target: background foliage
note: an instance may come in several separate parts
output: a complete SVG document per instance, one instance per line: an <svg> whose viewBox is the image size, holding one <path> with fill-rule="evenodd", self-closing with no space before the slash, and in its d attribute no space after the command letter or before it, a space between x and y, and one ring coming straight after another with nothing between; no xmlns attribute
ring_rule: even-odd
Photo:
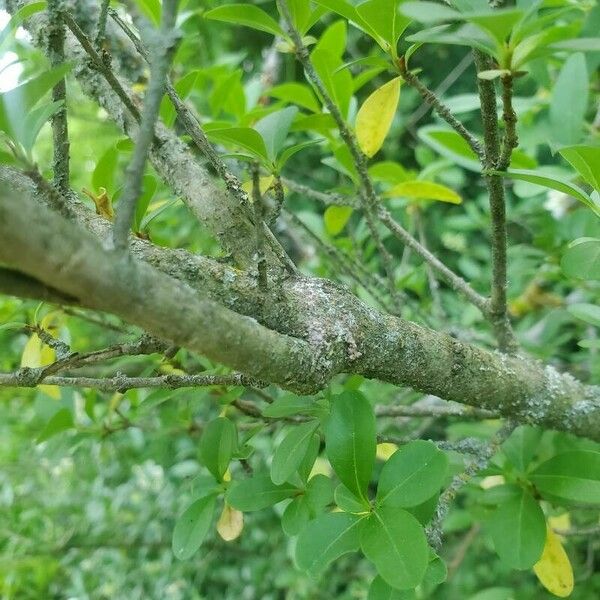
<svg viewBox="0 0 600 600"><path fill-rule="evenodd" d="M273 387L261 392L251 388L218 386L172 391L129 390L125 394L43 386L33 389L0 389L0 597L8 599L74 598L269 599L366 598L377 570L356 553L344 556L315 579L295 567L296 528L292 516L281 519L286 505L245 513L242 536L227 543L217 534L215 523L224 503L222 493L202 548L184 561L173 556L172 537L177 518L220 480L244 481L246 469L268 473L281 484L291 476L287 453L274 467L280 443L296 429L283 420L265 419L261 427L249 407L269 401L292 402L292 396ZM528 352L590 383L600 383L597 330L600 269L597 258L589 264L568 247L575 239L594 238L584 257L593 256L600 237L600 222L593 213L599 194L555 149L585 142L597 148L600 123L598 119L600 8L596 2L543 2L543 9L573 9L553 14L558 26L571 28L571 39L596 40L581 52L542 53L522 67L527 75L514 80L520 146L512 166L581 186L593 210L560 191L541 188L522 178L509 182L510 306L519 340ZM225 135L229 127L249 127L273 110L296 105L286 144L312 141L281 168L282 177L322 190L352 195L357 175L293 54L279 41L276 70L269 71L274 41L271 33L207 18L206 13L225 2L180 1L178 24L183 33L171 70L176 87L203 119L212 140L239 151ZM437 203L390 191L387 205L392 214L476 289L485 290L490 279L489 205L479 168L455 140L442 137L447 129L424 105L416 90L403 84L396 114L380 151L369 164L373 178L384 192L414 179L436 183L458 195ZM442 585L434 578L418 587L418 599L525 600L548 597L529 567L511 568L512 528L494 521L497 509L513 492L490 487L501 477L527 487L531 471L553 456L571 451L598 453L598 445L560 432L518 429L487 466L459 494L444 523L444 544L440 553L449 571ZM383 277L381 258L363 218L349 207L325 207L289 186L285 206L317 236L291 226L286 214L275 230L303 271L344 282L370 303L374 299L333 261L322 242L365 264L370 274ZM86 351L136 339L141 334L113 317L82 311L55 312L55 307L2 296L0 300L0 371L15 371L32 347L26 324L43 323L74 350ZM73 190L99 195L102 187L117 204L133 146L69 78L68 102ZM492 336L480 313L447 288L433 286L426 266L391 236L384 243L397 262L396 281L406 300L402 315L478 344L492 345ZM334 62L321 67L337 81L332 88L350 123L367 97L393 77L377 60L340 70L347 61L382 55L372 39L333 13L324 11L308 35ZM135 229L159 244L221 257L217 242L190 217L185 208L148 165ZM437 92L471 130L481 132L474 68L465 45L427 43L410 60L423 82ZM564 543L577 580L572 598L590 600L600 596L598 568L598 495L584 506L548 496L541 502L546 515L558 530L593 529L592 535L569 535ZM497 419L473 420L467 417L377 418L378 441L428 439L449 443L487 441L501 426ZM155 355L111 360L94 375L226 372L203 358L181 350L168 361ZM363 401L379 407L423 401L417 393L356 377L340 377L319 396L315 416L341 393L361 392ZM0 34L4 78L24 81L47 70L47 60L21 29ZM215 418L226 416L236 422L240 443L224 458L211 455L200 441ZM323 446L313 470L348 485L326 429L327 463ZM50 176L52 160L51 130L44 125L30 154L45 176ZM116 48L113 55L137 92L145 89L149 72L140 56L126 63ZM368 466L356 493L374 494L387 454L380 446L372 476ZM444 485L465 468L465 454L445 449ZM110 3L155 20L160 11L159 2ZM160 114L165 123L180 131L173 109L164 99ZM418 18L410 24L399 46L402 54L410 46L405 37L423 30ZM251 181L247 162L230 160L242 180ZM274 2L255 3L278 20ZM367 455L374 440L367 432L362 455ZM359 428L370 418L367 408Z"/></svg>

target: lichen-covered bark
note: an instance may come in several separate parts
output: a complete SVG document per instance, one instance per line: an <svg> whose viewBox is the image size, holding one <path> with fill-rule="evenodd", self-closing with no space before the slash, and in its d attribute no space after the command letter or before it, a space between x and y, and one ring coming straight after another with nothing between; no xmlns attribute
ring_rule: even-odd
<svg viewBox="0 0 600 600"><path fill-rule="evenodd" d="M359 373L481 408L492 409L523 423L535 423L600 440L600 390L525 357L515 357L489 351L395 317L385 315L364 304L343 287L326 280L306 277L288 277L275 291L260 292L252 278L206 259L199 260L185 253L159 249L144 241L135 248L136 257L128 260L102 248L92 236L23 193L16 202L4 189L0 195L0 261L90 308L112 312L158 336L197 351L248 374L299 392L314 392L326 385L339 372ZM154 267L142 260L147 256ZM210 283L203 290L201 281ZM195 277L204 273L204 280Z"/></svg>

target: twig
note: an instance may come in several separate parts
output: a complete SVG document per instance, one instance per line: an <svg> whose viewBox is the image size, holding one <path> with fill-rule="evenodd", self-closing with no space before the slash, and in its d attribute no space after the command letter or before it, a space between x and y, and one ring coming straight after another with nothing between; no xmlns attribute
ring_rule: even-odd
<svg viewBox="0 0 600 600"><path fill-rule="evenodd" d="M356 201L343 195L325 192L321 192L313 189L307 186L286 178L282 178L282 183L292 191L306 197L317 201L326 206L334 205L343 206L350 206L354 208L358 206Z"/></svg>
<svg viewBox="0 0 600 600"><path fill-rule="evenodd" d="M439 283L435 276L430 263L425 262L428 283L431 295L434 315L439 319L443 319L445 315L439 290ZM420 211L416 211L414 214L420 244L425 248L427 248L427 244L425 230L423 223L423 216Z"/></svg>
<svg viewBox="0 0 600 600"><path fill-rule="evenodd" d="M98 21L97 32L94 42L95 46L100 52L105 41L107 20L110 0L102 0Z"/></svg>
<svg viewBox="0 0 600 600"><path fill-rule="evenodd" d="M484 151L480 142L454 115L449 108L439 99L435 93L424 85L415 74L410 72L407 68L405 60L402 56L397 62L401 74L404 80L418 91L421 96L439 115L443 119L465 140L476 155L483 161L484 156Z"/></svg>
<svg viewBox="0 0 600 600"><path fill-rule="evenodd" d="M67 26L79 42L90 58L93 66L97 71L103 75L107 82L133 116L136 121L140 122L141 119L139 111L120 83L110 67L96 51L89 39L69 13L65 11L61 15Z"/></svg>
<svg viewBox="0 0 600 600"><path fill-rule="evenodd" d="M391 255L384 245L377 228L376 215L377 197L371 180L368 173L365 157L360 150L354 137L336 105L330 96L310 60L308 51L299 33L294 26L286 0L277 0L279 8L295 46L296 56L304 68L307 76L319 93L336 124L342 138L349 150L358 173L361 184L360 194L361 204L369 230L378 249L387 274L389 287L392 298L397 297L392 259Z"/></svg>
<svg viewBox="0 0 600 600"><path fill-rule="evenodd" d="M492 254L492 286L488 313L496 334L501 351L515 352L517 346L507 313L507 240L505 194L502 179L497 175L486 174L484 177L488 191L492 226L491 236ZM495 169L498 165L500 153L496 95L493 81L477 78L484 134L485 155L483 165L485 170ZM474 50L475 62L478 72L488 69L490 65L488 57L478 50Z"/></svg>
<svg viewBox="0 0 600 600"><path fill-rule="evenodd" d="M505 125L505 131L502 143L501 152L498 161L497 169L501 171L506 170L510 164L513 149L517 148L519 142L516 129L517 117L512 103L513 93L513 78L512 74L508 74L501 77L502 88L503 118Z"/></svg>
<svg viewBox="0 0 600 600"><path fill-rule="evenodd" d="M212 386L241 386L250 385L255 387L265 385L255 379L239 373L228 375L168 375L153 377L130 377L120 374L113 377L103 378L52 375L42 376L34 382L24 381L19 372L0 374L0 387L32 387L41 383L48 385L65 386L83 388L91 388L107 392L122 392L128 389L147 388L154 388L175 389L187 387Z"/></svg>
<svg viewBox="0 0 600 600"><path fill-rule="evenodd" d="M413 250L435 270L456 291L462 294L473 304L481 310L484 314L488 314L487 300L473 289L464 279L457 275L445 265L434 255L429 250L423 246L399 224L395 221L387 209L379 206L378 215L382 222L390 231L394 235Z"/></svg>
<svg viewBox="0 0 600 600"><path fill-rule="evenodd" d="M442 540L442 523L448 512L451 503L456 497L458 491L464 487L476 474L487 466L490 460L497 452L501 444L505 441L515 428L516 424L509 420L496 432L488 444L480 453L471 460L463 472L455 476L449 486L440 496L435 515L427 529L427 535L431 545L435 548L440 548Z"/></svg>
<svg viewBox="0 0 600 600"><path fill-rule="evenodd" d="M69 190L70 173L69 156L70 146L69 141L66 102L66 84L64 76L52 89L52 101L63 103L51 119L53 139L53 163L54 181L61 193L66 194ZM61 0L50 0L48 4L49 23L48 50L48 55L52 67L57 67L65 63L64 43L65 39L65 29L61 14Z"/></svg>
<svg viewBox="0 0 600 600"><path fill-rule="evenodd" d="M154 36L154 47L151 59L151 74L149 84L144 99L144 106L140 125L135 142L135 147L131 161L127 168L123 194L118 204L113 232L113 242L116 249L125 249L127 245L129 232L135 211L137 201L142 189L142 182L146 160L155 135L155 126L165 88L166 80L176 40L174 29L178 0L165 0L162 6L160 30Z"/></svg>

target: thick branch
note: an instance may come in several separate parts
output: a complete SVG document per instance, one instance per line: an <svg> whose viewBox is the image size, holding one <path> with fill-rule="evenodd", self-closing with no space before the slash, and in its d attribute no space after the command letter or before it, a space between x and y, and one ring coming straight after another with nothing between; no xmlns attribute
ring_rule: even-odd
<svg viewBox="0 0 600 600"><path fill-rule="evenodd" d="M104 251L90 236L26 196L15 199L0 198L0 261L78 299L84 306L113 313L161 338L196 351L252 376L300 392L313 392L327 384L333 375L340 372L356 373L405 386L446 399L493 411L522 423L535 423L600 440L600 390L529 359L490 352L429 329L377 312L332 282L308 278L289 278L277 289L255 297L256 287L246 281L237 289L243 297L234 301L261 323L220 306L200 293L138 260L118 261L113 253ZM174 269L182 278L187 270L176 262L185 260L178 254L168 255ZM222 288L226 289L229 283L223 279Z"/></svg>

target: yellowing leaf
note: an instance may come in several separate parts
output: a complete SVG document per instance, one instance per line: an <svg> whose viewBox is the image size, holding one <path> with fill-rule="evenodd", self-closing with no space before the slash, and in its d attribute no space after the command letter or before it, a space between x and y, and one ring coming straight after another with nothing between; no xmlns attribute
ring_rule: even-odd
<svg viewBox="0 0 600 600"><path fill-rule="evenodd" d="M27 342L24 348L21 360L21 367L38 368L51 364L56 361L56 354L54 349L43 344L38 335L34 332ZM41 385L37 387L49 396L55 399L60 399L60 390L57 386L45 385Z"/></svg>
<svg viewBox="0 0 600 600"><path fill-rule="evenodd" d="M567 597L572 593L574 585L572 566L559 538L553 531L551 527L548 527L545 546L540 560L534 565L533 569L539 580L546 589L554 595L562 598Z"/></svg>
<svg viewBox="0 0 600 600"><path fill-rule="evenodd" d="M548 520L548 524L553 530L564 531L568 531L571 527L570 512L566 512L558 516L550 517ZM565 539L560 535L558 534L560 539Z"/></svg>
<svg viewBox="0 0 600 600"><path fill-rule="evenodd" d="M353 210L351 207L334 205L327 208L324 214L324 221L327 232L331 235L335 236L342 232L352 214Z"/></svg>
<svg viewBox="0 0 600 600"><path fill-rule="evenodd" d="M483 489L488 489L505 483L505 478L501 475L494 475L485 477L481 482L480 485Z"/></svg>
<svg viewBox="0 0 600 600"><path fill-rule="evenodd" d="M87 196L91 198L95 205L96 213L101 216L110 221L114 221L114 213L111 201L107 193L107 190L103 187L99 187L99 194L97 195L85 189L82 190Z"/></svg>
<svg viewBox="0 0 600 600"><path fill-rule="evenodd" d="M261 195L264 195L269 189L272 185L274 180L274 176L265 176L259 178L259 188ZM252 180L248 180L242 184L242 188L248 195L251 200L252 198L252 190L253 184Z"/></svg>
<svg viewBox="0 0 600 600"><path fill-rule="evenodd" d="M359 147L366 156L371 157L380 149L390 128L399 102L401 78L397 77L380 87L367 98L359 110L356 119L356 134Z"/></svg>
<svg viewBox="0 0 600 600"><path fill-rule="evenodd" d="M241 534L244 525L242 512L233 508L227 504L225 504L222 512L217 524L217 531L223 540L228 541L235 540Z"/></svg>
<svg viewBox="0 0 600 600"><path fill-rule="evenodd" d="M38 336L34 333L29 339L25 345L21 359L21 367L39 368L41 365L41 351L42 343Z"/></svg>
<svg viewBox="0 0 600 600"><path fill-rule="evenodd" d="M388 197L403 197L413 199L436 200L456 204L460 204L463 200L455 191L445 186L435 183L427 181L413 180L415 181L406 181L398 184L384 194Z"/></svg>
<svg viewBox="0 0 600 600"><path fill-rule="evenodd" d="M387 461L398 448L397 444L391 443L379 443L376 448L376 458L383 461Z"/></svg>

